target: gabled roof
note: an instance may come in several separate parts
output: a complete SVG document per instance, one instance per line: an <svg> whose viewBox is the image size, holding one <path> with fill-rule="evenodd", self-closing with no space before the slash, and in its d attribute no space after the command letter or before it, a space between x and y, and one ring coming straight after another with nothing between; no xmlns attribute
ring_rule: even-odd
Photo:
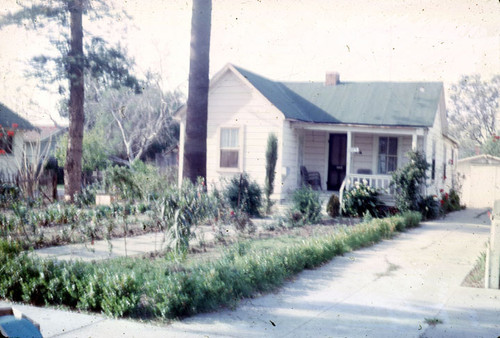
<svg viewBox="0 0 500 338"><path fill-rule="evenodd" d="M487 154L480 154L482 155L478 155L461 159L457 161L460 164L464 163L479 164L495 164L500 165L500 158L498 157Z"/></svg>
<svg viewBox="0 0 500 338"><path fill-rule="evenodd" d="M233 66L245 78L289 119L318 123L330 123L397 126L428 127L433 125L435 117L443 91L443 84L439 82L341 82L333 86L327 86L320 82L283 82L273 81L239 67Z"/></svg>
<svg viewBox="0 0 500 338"><path fill-rule="evenodd" d="M285 119L316 123L392 126L413 127L429 127L433 126L443 93L443 84L439 82L341 82L333 86L327 86L322 82L283 82L271 80L235 65L228 64L213 77L210 83L210 87L214 86L224 75L228 71L232 71L250 86L254 88L285 115ZM186 112L186 104L176 112L177 117Z"/></svg>
<svg viewBox="0 0 500 338"><path fill-rule="evenodd" d="M4 128L11 128L13 124L17 124L19 129L28 130L32 130L37 129L30 122L20 116L4 105L4 104L0 103L0 125Z"/></svg>

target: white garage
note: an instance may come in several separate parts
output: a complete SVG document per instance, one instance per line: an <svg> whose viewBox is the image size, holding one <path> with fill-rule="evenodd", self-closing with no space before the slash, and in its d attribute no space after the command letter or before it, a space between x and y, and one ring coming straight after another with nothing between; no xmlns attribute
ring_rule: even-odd
<svg viewBox="0 0 500 338"><path fill-rule="evenodd" d="M495 200L500 199L500 158L489 155L480 155L459 160L457 168L459 181L462 185L461 194L461 203L470 208L492 208Z"/></svg>

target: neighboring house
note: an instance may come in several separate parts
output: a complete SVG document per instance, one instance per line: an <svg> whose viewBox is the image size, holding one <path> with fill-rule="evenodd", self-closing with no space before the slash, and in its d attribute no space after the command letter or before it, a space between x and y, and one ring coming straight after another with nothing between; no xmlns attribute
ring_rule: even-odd
<svg viewBox="0 0 500 338"><path fill-rule="evenodd" d="M26 155L30 163L39 162L43 161L47 157L55 156L56 147L61 138L67 131L67 127L54 126L37 126L37 130L28 131L24 135L24 147Z"/></svg>
<svg viewBox="0 0 500 338"><path fill-rule="evenodd" d="M0 124L1 126L0 131L3 135L0 139L0 179L8 179L17 173L22 162L23 156L23 137L26 132L37 129L29 122L15 113L3 104L0 102Z"/></svg>
<svg viewBox="0 0 500 338"><path fill-rule="evenodd" d="M338 73L327 73L325 82L285 82L273 81L229 63L212 78L209 91L207 133L207 181L216 183L222 178L227 178L245 171L260 184L264 185L265 173L265 154L268 135L273 132L278 138L278 150L277 173L273 198L282 200L302 185L300 169L303 165L307 170L320 173L322 190L337 191L346 188L355 181L366 179L372 186L385 189L389 187L392 172L408 162L406 153L412 149L424 152L428 161L432 166L428 173L429 177L427 194L437 194L440 189L450 189L453 185L457 154L457 143L447 136L447 124L443 84L438 82L340 82ZM179 176L182 180L186 109L186 105L175 114L181 125L180 137Z"/></svg>
<svg viewBox="0 0 500 338"><path fill-rule="evenodd" d="M175 144L164 151L160 153L156 153L155 156L155 163L157 167L164 169L168 167L178 166L178 161L179 161L178 157L179 153L179 145Z"/></svg>
<svg viewBox="0 0 500 338"><path fill-rule="evenodd" d="M477 208L492 208L495 200L500 199L500 158L489 155L480 155L458 160L458 165L457 169L459 182L461 186L461 202L468 207Z"/></svg>

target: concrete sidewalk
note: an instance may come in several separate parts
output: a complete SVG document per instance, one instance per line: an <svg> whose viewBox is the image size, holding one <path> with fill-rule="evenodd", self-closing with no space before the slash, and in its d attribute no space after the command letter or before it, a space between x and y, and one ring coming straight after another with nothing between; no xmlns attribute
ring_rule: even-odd
<svg viewBox="0 0 500 338"><path fill-rule="evenodd" d="M465 210L448 215L445 220L423 223L421 227L371 247L338 257L319 269L304 271L293 281L286 284L279 292L252 299L242 301L235 310L225 310L196 316L164 326L157 326L126 320L116 320L97 315L90 315L26 306L16 306L40 324L44 337L107 337L114 336L141 337L184 337L217 336L234 337L269 336L312 337L322 336L337 337L388 337L497 337L500 333L500 291L460 287L461 283L474 264L489 236L490 222L483 210ZM425 323L425 319L439 319L442 323L432 327Z"/></svg>
<svg viewBox="0 0 500 338"><path fill-rule="evenodd" d="M92 244L88 242L61 246L56 246L35 250L36 255L45 258L54 258L60 260L72 260L95 261L128 256L128 257L151 253L160 252L171 244L168 239L164 239L164 233L159 232L155 233L149 233L137 236L123 238L116 238L109 240L97 240ZM214 233L210 226L200 226L196 229L199 236L190 240L190 244L195 245L199 243L200 239L207 241L214 241Z"/></svg>
<svg viewBox="0 0 500 338"><path fill-rule="evenodd" d="M146 253L160 251L161 247L165 246L163 242L163 233L149 233L143 235L125 238L116 238L109 241L105 240L99 240L94 242L94 244L87 243L69 244L71 245L49 247L41 249L35 250L36 255L45 258L54 258L60 260L81 260L85 261L102 260L111 258L140 255Z"/></svg>

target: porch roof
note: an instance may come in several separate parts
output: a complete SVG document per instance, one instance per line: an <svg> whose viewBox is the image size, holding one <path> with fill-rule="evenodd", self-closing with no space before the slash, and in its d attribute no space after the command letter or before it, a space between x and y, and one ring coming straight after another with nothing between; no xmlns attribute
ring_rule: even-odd
<svg viewBox="0 0 500 338"><path fill-rule="evenodd" d="M443 90L443 84L439 82L341 82L332 86L326 86L321 82L281 82L271 80L236 66L233 67L243 76L289 119L307 122L319 123L418 127L429 127L433 125Z"/></svg>

